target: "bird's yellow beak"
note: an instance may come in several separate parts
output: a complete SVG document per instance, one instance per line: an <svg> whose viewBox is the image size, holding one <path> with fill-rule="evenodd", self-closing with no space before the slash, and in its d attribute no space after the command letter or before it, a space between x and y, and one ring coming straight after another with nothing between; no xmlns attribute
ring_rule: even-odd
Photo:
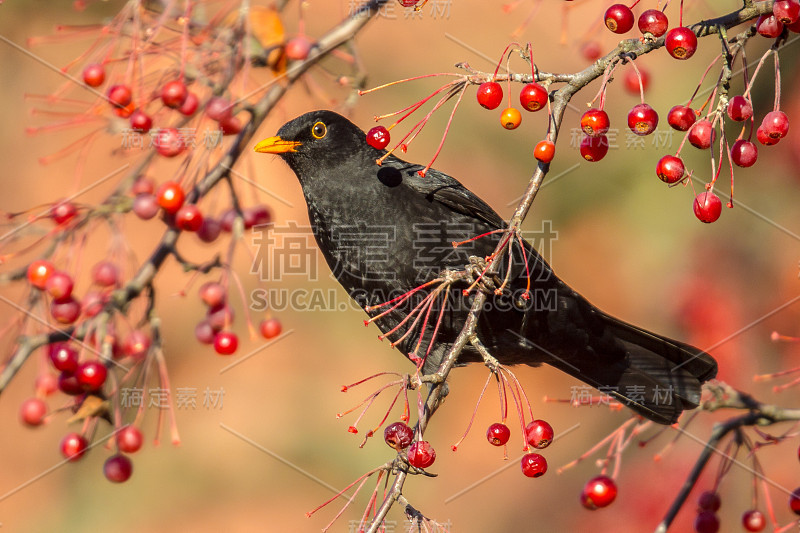
<svg viewBox="0 0 800 533"><path fill-rule="evenodd" d="M295 141L287 141L277 136L273 136L258 143L254 148L254 152L265 153L278 154L290 152L296 152L296 147L300 146L302 143Z"/></svg>

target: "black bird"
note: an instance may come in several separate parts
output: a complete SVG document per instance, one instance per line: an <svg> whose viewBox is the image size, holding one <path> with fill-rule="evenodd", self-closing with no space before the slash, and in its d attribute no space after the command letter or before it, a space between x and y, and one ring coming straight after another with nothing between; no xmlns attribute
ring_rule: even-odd
<svg viewBox="0 0 800 533"><path fill-rule="evenodd" d="M454 178L432 168L420 176L423 166L401 160L385 153L368 145L365 133L343 116L322 110L304 114L282 126L276 135L258 143L255 152L278 154L297 175L306 201L315 238L333 274L397 348L429 374L434 371L462 328L476 291L489 293L485 310L480 315L476 336L501 364L551 365L604 392L651 420L664 424L674 423L684 409L693 409L699 404L701 384L717 375L716 360L697 348L636 327L605 314L560 280L534 248L521 238L513 238L503 253L490 257L503 236L504 220L488 205ZM458 364L483 361L481 354L469 344L458 358ZM449 283L441 281L444 270L463 271L469 264L471 275ZM496 276L481 276L486 261L500 261ZM455 248L453 241L467 241ZM426 282L440 279L414 291Z"/></svg>

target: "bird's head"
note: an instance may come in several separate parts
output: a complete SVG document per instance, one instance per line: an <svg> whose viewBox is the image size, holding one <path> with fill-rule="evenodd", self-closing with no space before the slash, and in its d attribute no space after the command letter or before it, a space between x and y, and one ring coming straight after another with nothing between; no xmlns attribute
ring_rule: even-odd
<svg viewBox="0 0 800 533"><path fill-rule="evenodd" d="M332 111L320 110L302 115L288 122L281 127L276 135L259 142L254 148L255 152L276 154L282 157L299 176L314 176L321 169L329 169L345 164L362 164L368 160L374 161L381 154L366 143L365 133L346 118Z"/></svg>

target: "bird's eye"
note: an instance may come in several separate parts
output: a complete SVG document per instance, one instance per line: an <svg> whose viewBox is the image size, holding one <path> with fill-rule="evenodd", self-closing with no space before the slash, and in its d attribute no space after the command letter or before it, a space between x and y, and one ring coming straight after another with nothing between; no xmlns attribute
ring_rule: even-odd
<svg viewBox="0 0 800 533"><path fill-rule="evenodd" d="M317 139L321 139L326 135L327 131L326 125L322 122L318 121L313 125L312 130L312 136Z"/></svg>

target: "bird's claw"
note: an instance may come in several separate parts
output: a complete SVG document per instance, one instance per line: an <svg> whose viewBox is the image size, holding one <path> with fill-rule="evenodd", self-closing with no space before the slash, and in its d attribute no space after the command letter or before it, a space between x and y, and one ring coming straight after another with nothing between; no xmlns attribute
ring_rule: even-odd
<svg viewBox="0 0 800 533"><path fill-rule="evenodd" d="M497 294L502 282L495 274L489 276L485 275L488 265L485 259L477 256L469 256L469 263L465 268L471 282L471 286L475 286L480 290L490 296Z"/></svg>

